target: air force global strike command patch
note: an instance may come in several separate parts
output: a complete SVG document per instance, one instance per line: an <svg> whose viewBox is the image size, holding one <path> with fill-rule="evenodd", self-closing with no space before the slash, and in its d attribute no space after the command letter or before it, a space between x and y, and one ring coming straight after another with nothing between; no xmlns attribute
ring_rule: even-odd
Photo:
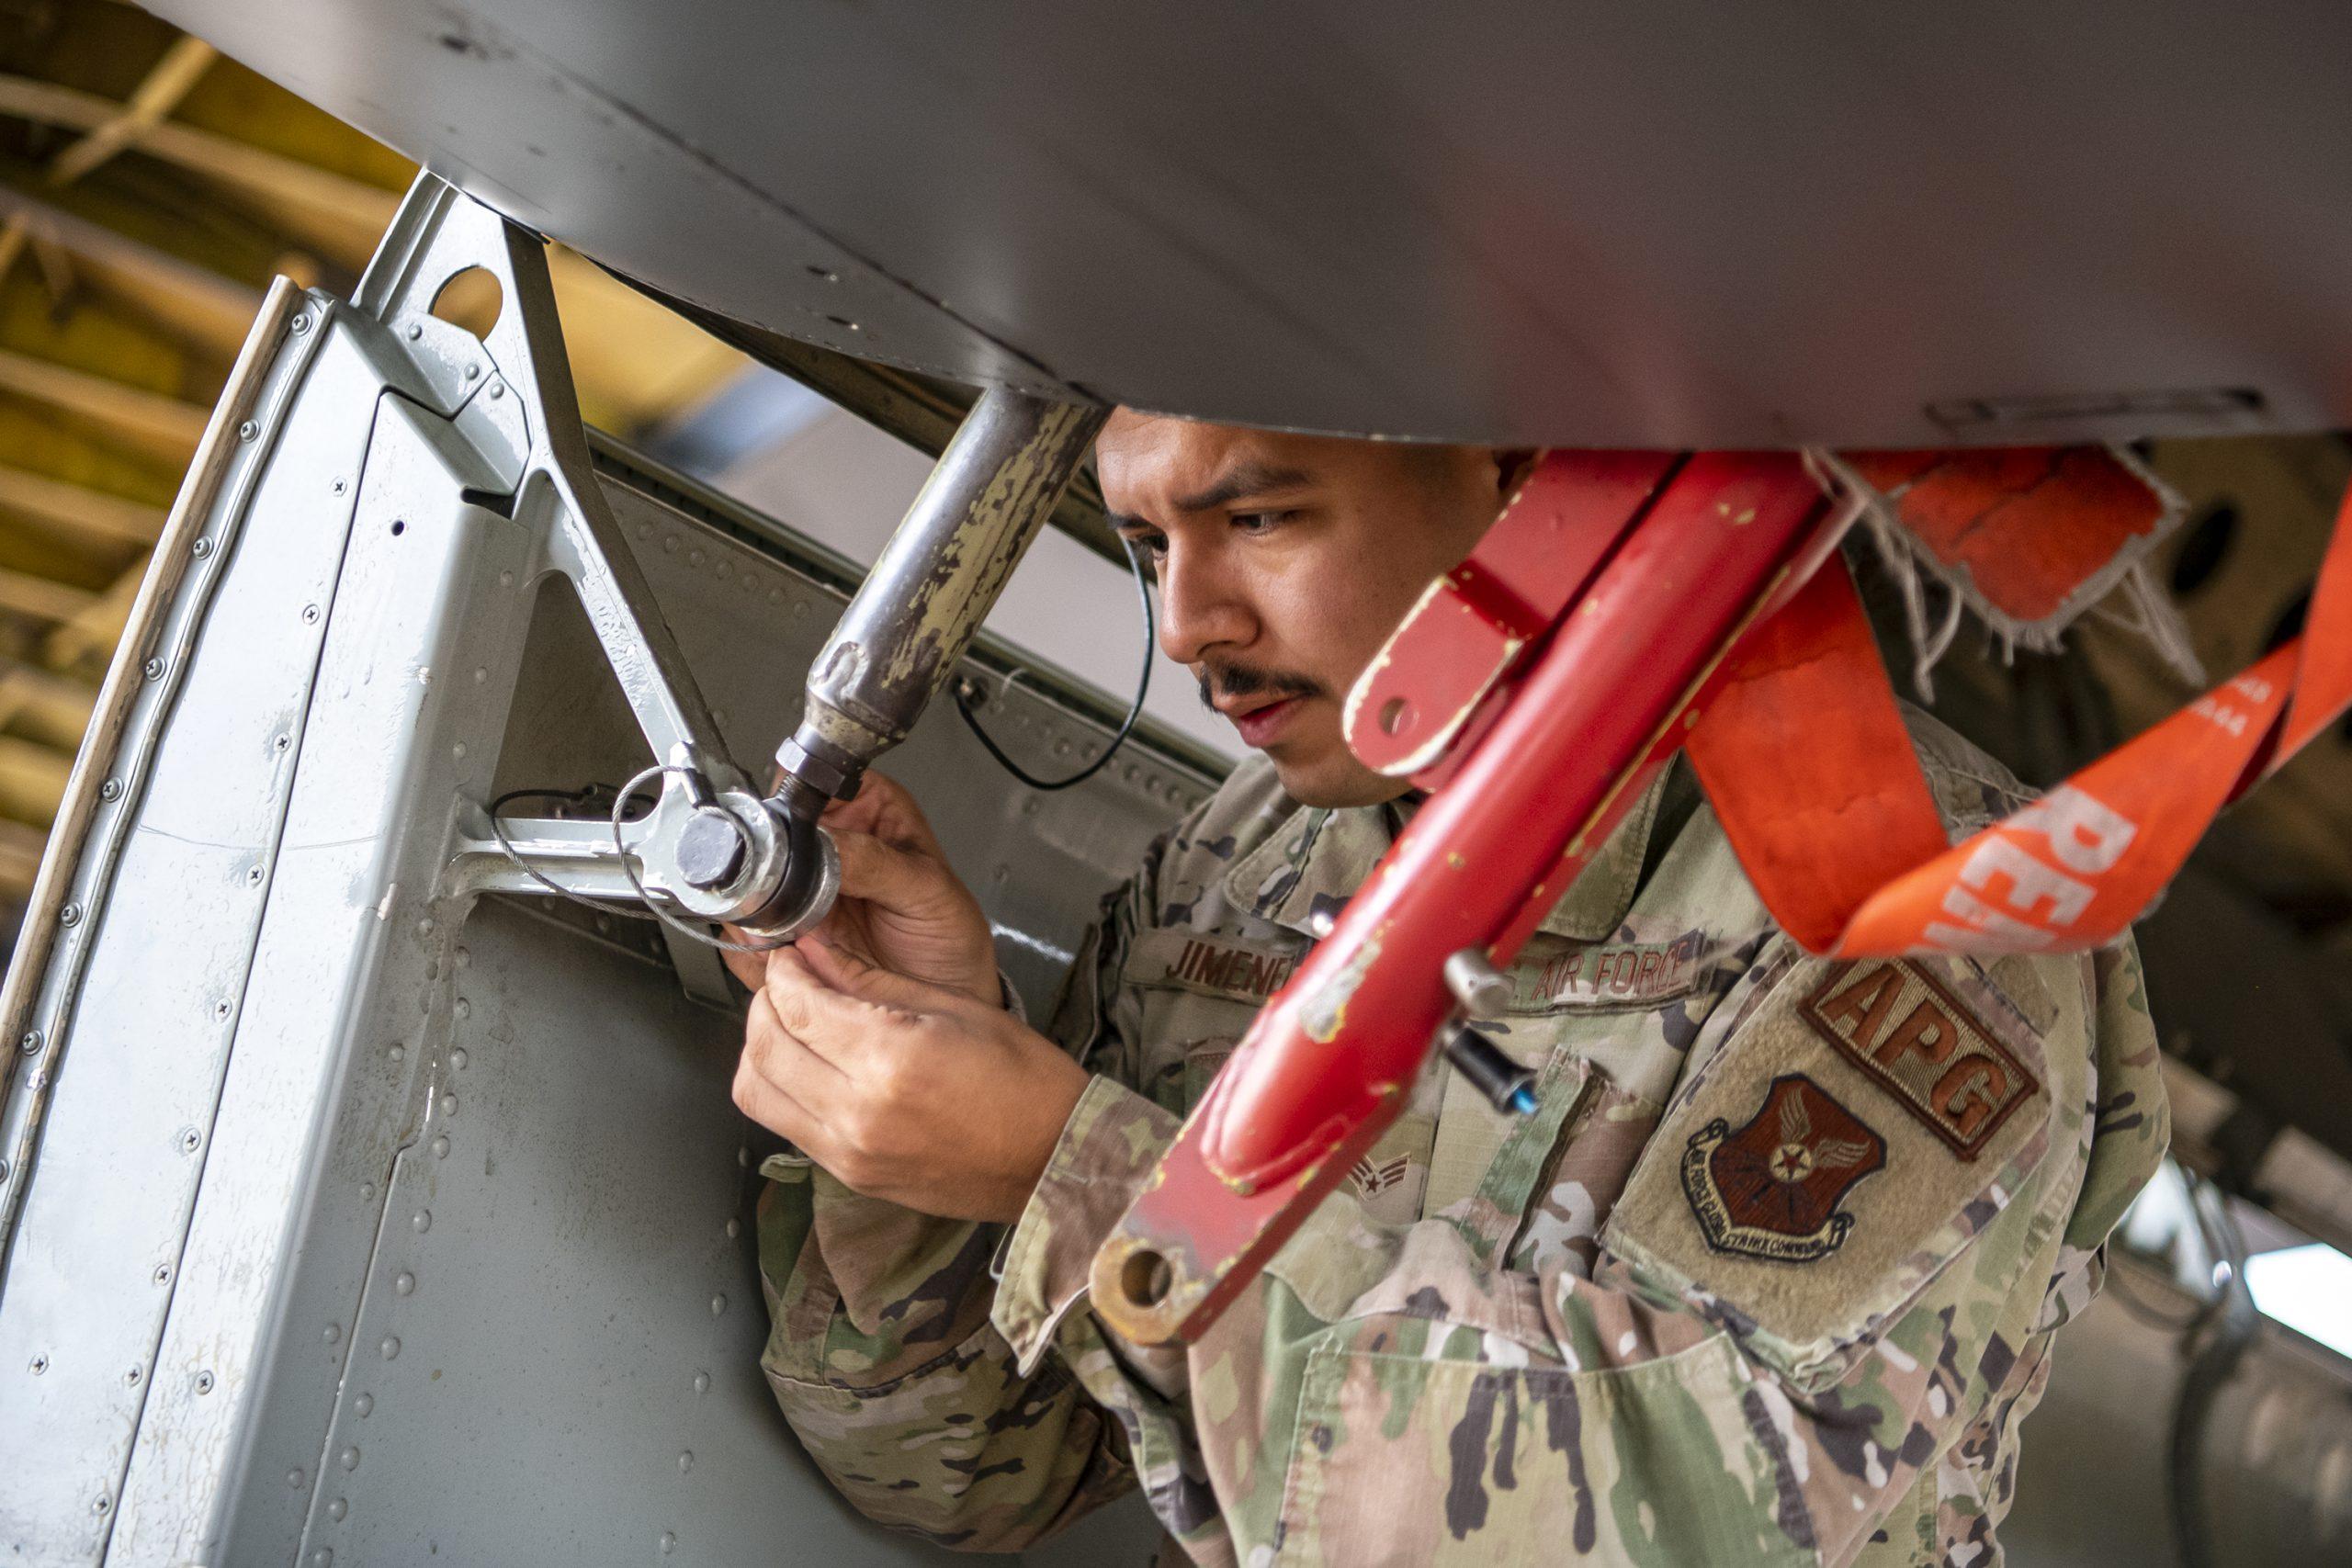
<svg viewBox="0 0 2352 1568"><path fill-rule="evenodd" d="M1886 1164L1885 1141L1806 1076L1791 1074L1773 1079L1757 1113L1736 1130L1717 1117L1690 1137L1682 1158L1680 1179L1707 1245L1718 1251L1775 1262L1807 1263L1826 1257L1841 1245L1855 1221L1838 1206L1849 1189Z"/></svg>

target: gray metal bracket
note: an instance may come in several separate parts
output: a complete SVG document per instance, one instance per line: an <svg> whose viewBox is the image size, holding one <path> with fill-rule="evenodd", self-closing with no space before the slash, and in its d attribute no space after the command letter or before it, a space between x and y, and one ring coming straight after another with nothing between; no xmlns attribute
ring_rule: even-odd
<svg viewBox="0 0 2352 1568"><path fill-rule="evenodd" d="M480 803L466 803L445 891L548 894L550 886L582 897L632 901L646 891L696 919L719 921L750 912L675 875L677 838L698 809L714 799L741 818L756 813L761 795L731 760L594 474L542 241L430 174L420 174L360 282L353 307L393 333L451 418L511 488L503 504L544 542L540 568L570 581L661 773L658 804L616 843L606 823L518 818L505 830L514 853L500 844ZM453 278L479 267L501 290L501 311L481 338L432 313L435 301Z"/></svg>

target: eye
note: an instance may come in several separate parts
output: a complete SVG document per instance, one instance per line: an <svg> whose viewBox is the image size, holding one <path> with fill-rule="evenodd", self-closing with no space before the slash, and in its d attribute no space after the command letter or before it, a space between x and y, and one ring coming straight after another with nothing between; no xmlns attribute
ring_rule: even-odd
<svg viewBox="0 0 2352 1568"><path fill-rule="evenodd" d="M1295 512L1282 510L1233 513L1230 520L1233 526L1238 531L1248 535L1261 535L1274 530L1295 516Z"/></svg>
<svg viewBox="0 0 2352 1568"><path fill-rule="evenodd" d="M1121 529L1120 535L1136 552L1144 559L1155 563L1164 560L1167 553L1168 542L1165 535L1157 530L1139 530Z"/></svg>

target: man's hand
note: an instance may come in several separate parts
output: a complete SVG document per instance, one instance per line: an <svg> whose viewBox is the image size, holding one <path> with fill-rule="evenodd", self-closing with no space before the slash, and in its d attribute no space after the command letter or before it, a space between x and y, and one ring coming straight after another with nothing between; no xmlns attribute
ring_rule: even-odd
<svg viewBox="0 0 2352 1568"><path fill-rule="evenodd" d="M846 949L812 936L767 954L764 976L751 1005L745 1045L734 1082L735 1102L752 1118L791 1141L853 1190L944 1217L1004 1222L1017 1220L1091 1075L1078 1063L997 1005L876 967Z"/></svg>
<svg viewBox="0 0 2352 1568"><path fill-rule="evenodd" d="M871 965L944 987L992 1005L1001 1001L992 936L978 904L952 871L925 818L903 785L869 771L854 798L829 805L820 820L834 840L841 865L840 897L814 935ZM756 993L763 986L764 969L760 953L723 953L739 980Z"/></svg>

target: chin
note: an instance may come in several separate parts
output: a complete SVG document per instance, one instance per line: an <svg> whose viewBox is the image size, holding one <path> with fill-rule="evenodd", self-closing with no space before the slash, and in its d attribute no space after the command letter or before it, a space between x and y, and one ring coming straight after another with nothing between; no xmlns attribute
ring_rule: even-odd
<svg viewBox="0 0 2352 1568"><path fill-rule="evenodd" d="M1312 807L1339 808L1378 805L1403 795L1411 788L1410 782L1378 773L1366 767L1341 745L1336 749L1338 755L1323 754L1306 759L1286 758L1272 750L1266 753L1286 795L1301 805Z"/></svg>

